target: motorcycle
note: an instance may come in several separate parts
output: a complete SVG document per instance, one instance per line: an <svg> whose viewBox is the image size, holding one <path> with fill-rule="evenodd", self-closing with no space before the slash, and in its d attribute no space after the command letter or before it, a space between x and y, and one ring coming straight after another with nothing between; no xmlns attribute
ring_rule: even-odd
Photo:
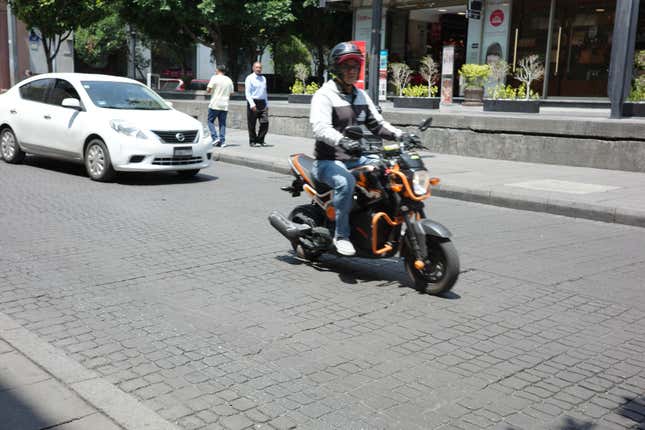
<svg viewBox="0 0 645 430"><path fill-rule="evenodd" d="M459 258L449 230L441 224L427 218L424 209L424 201L431 196L430 187L439 183L439 179L431 177L416 149L427 149L421 145L402 142L375 143L373 139L366 143L365 134L360 126L350 126L345 129L344 136L361 141L364 148L363 153L371 162L350 170L356 179L353 207L350 213L351 234L350 239L356 250L356 257L373 258L389 258L399 254L416 288L429 294L437 295L449 291L457 281L459 274ZM333 189L313 178L312 171L314 159L304 154L292 154L289 159L292 173L295 178L290 186L280 188L297 198L304 191L312 198L311 203L296 206L287 217L274 209L268 217L271 225L289 240L297 256L301 259L311 262L316 261L323 253L336 252L332 242L334 231L335 213L332 201ZM428 118L417 127L422 131L428 129L432 119Z"/></svg>

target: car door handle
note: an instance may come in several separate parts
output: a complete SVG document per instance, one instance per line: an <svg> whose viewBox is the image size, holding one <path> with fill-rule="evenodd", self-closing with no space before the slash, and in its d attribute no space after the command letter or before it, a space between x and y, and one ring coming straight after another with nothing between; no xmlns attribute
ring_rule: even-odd
<svg viewBox="0 0 645 430"><path fill-rule="evenodd" d="M47 120L51 119L51 116L50 115L44 115L44 119L49 119Z"/></svg>
<svg viewBox="0 0 645 430"><path fill-rule="evenodd" d="M11 109L10 112L12 114L17 114L17 111L15 109Z"/></svg>

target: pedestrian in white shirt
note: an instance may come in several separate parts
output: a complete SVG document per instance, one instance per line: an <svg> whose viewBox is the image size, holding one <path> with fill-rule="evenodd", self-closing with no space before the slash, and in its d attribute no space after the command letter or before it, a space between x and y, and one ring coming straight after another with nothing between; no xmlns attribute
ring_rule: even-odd
<svg viewBox="0 0 645 430"><path fill-rule="evenodd" d="M247 122L249 137L249 145L252 147L265 144L265 137L268 131L269 123L267 86L266 79L262 74L262 64L259 62L255 62L252 67L253 72L245 78L245 95L247 102ZM256 134L256 124L259 120L259 130Z"/></svg>
<svg viewBox="0 0 645 430"><path fill-rule="evenodd" d="M230 95L234 92L234 88L232 80L225 75L226 69L225 65L218 65L216 69L216 73L211 77L206 90L208 94L212 94L208 110L208 124L213 146L225 147L226 120L227 120L228 107ZM214 122L217 118L219 128L216 129Z"/></svg>

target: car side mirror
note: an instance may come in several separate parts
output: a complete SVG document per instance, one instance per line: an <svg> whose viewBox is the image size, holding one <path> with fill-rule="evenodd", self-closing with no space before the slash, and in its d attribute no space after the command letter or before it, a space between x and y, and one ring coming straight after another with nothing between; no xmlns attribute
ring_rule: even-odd
<svg viewBox="0 0 645 430"><path fill-rule="evenodd" d="M80 100L75 98L66 98L62 100L61 106L63 107L70 108L76 110L82 110L81 103L80 105Z"/></svg>
<svg viewBox="0 0 645 430"><path fill-rule="evenodd" d="M360 140L363 136L363 131L361 127L359 126L349 126L345 128L344 132L344 136L354 140Z"/></svg>
<svg viewBox="0 0 645 430"><path fill-rule="evenodd" d="M173 103L170 101L164 100L164 101L167 105L168 107L173 108Z"/></svg>

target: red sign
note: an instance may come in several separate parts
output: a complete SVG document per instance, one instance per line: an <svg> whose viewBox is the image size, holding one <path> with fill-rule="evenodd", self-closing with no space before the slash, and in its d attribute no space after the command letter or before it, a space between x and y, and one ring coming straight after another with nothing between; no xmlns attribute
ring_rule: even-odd
<svg viewBox="0 0 645 430"><path fill-rule="evenodd" d="M492 26L497 27L503 24L505 16L504 17L504 12L500 9L495 9L491 14L489 19Z"/></svg>
<svg viewBox="0 0 645 430"><path fill-rule="evenodd" d="M357 88L361 89L365 89L365 60L361 67L361 68L357 82L355 84ZM366 41L350 41L358 47L362 54L364 59L366 56Z"/></svg>

